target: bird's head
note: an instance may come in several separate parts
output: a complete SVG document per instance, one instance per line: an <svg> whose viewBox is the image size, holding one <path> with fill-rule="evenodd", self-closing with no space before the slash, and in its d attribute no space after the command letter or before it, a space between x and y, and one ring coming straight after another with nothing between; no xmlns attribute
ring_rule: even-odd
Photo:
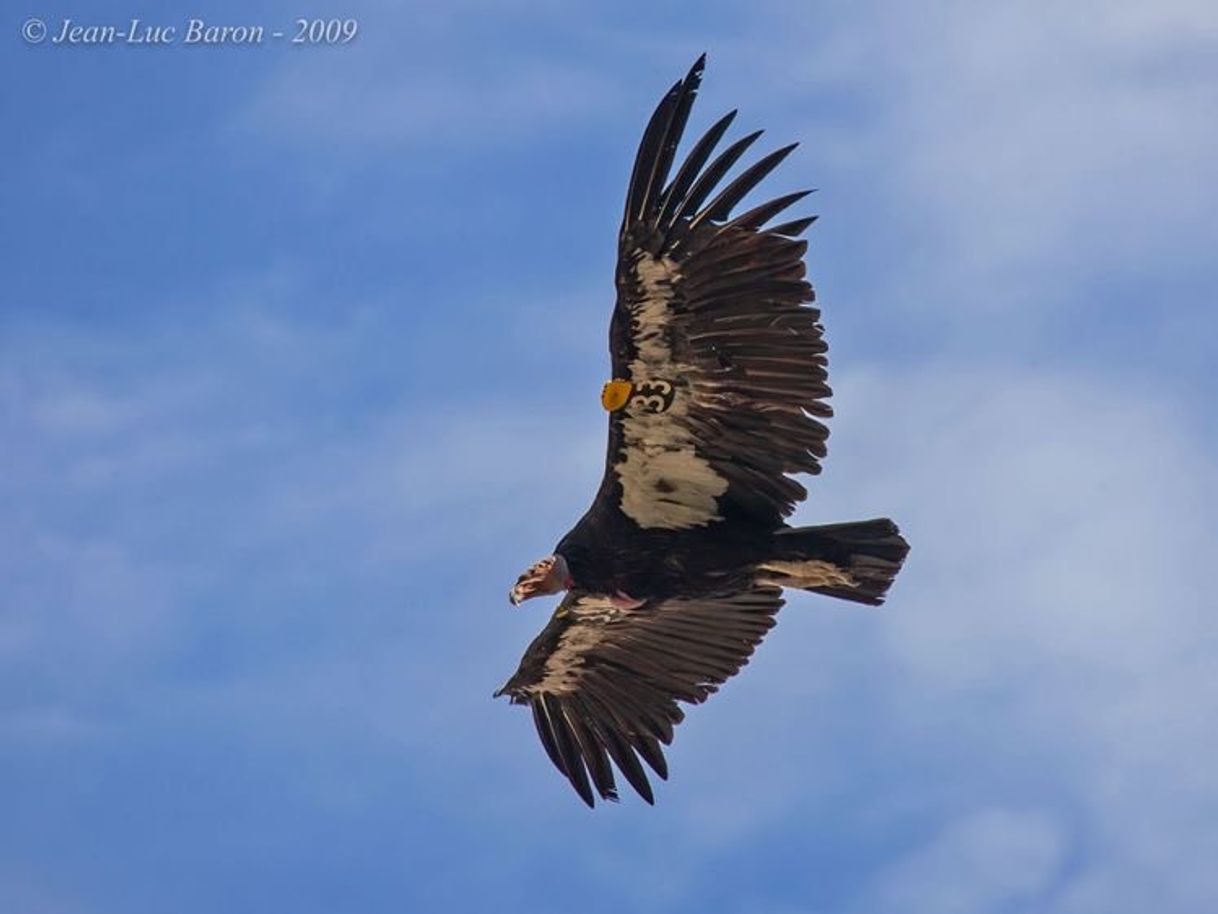
<svg viewBox="0 0 1218 914"><path fill-rule="evenodd" d="M509 593L510 602L515 606L532 597L561 592L573 586L567 563L562 556L556 554L545 558L537 562L521 575Z"/></svg>

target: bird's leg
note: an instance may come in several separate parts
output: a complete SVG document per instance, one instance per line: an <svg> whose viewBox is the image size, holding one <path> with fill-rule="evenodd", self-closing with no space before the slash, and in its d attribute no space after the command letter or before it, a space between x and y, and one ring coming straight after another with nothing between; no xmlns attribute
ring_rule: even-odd
<svg viewBox="0 0 1218 914"><path fill-rule="evenodd" d="M631 610L639 608L645 604L647 600L634 598L618 589L610 598L610 602L615 608L623 610Z"/></svg>

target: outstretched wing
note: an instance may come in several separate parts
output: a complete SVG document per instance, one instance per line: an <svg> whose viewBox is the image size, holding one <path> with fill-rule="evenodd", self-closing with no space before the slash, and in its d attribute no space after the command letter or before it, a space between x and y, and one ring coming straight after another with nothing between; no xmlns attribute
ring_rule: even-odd
<svg viewBox="0 0 1218 914"><path fill-rule="evenodd" d="M647 126L633 169L619 242L618 295L609 335L614 378L630 384L627 404L610 415L606 476L598 496L644 528L685 529L711 524L730 515L775 527L807 493L788 473L819 473L828 431L815 417L831 416L823 334L802 260L807 242L794 240L813 220L808 218L769 228L763 226L807 192L786 194L730 219L737 204L795 147L787 146L762 158L716 193L727 173L761 133L752 133L710 158L736 112L716 122L690 151L671 181L669 175L701 76L703 59L665 96Z"/></svg>
<svg viewBox="0 0 1218 914"><path fill-rule="evenodd" d="M660 744L670 744L674 727L684 716L676 701L701 703L744 665L773 622L782 602L780 587L755 586L750 589L691 599L670 599L627 610L615 605L608 597L572 591L564 598L547 626L527 649L518 670L496 695L508 694L513 704L529 704L542 743L551 760L589 806L595 805L593 789L604 799L617 800L613 764L649 804L655 800L640 758L661 778L667 779L667 766Z"/></svg>

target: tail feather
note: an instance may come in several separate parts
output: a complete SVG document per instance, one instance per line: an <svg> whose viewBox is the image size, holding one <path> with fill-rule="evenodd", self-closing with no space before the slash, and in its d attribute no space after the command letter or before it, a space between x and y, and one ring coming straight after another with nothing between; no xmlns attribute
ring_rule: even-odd
<svg viewBox="0 0 1218 914"><path fill-rule="evenodd" d="M775 557L759 566L758 581L800 589L870 605L881 605L909 550L909 545L891 520L882 518L858 522L783 529L774 535Z"/></svg>

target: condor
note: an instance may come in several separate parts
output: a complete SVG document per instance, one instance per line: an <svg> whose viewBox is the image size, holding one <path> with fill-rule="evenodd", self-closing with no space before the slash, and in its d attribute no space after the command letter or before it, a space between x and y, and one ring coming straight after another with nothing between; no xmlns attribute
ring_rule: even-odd
<svg viewBox="0 0 1218 914"><path fill-rule="evenodd" d="M663 779L668 768L662 751L684 714L677 702L701 703L746 663L783 606L782 588L794 588L865 604L881 604L910 547L888 518L802 528L784 522L807 492L791 474L818 474L826 451L828 404L826 345L803 262L807 244L799 238L814 218L770 224L807 192L787 193L737 215L736 207L795 147L770 152L726 182L727 175L761 134L751 133L715 153L736 112L716 121L672 169L704 68L704 56L662 99L645 130L631 176L619 238L615 304L610 326L612 377L601 396L609 424L606 472L591 507L552 552L521 575L509 593L513 605L541 594L568 592L514 674L497 694L529 707L547 756L588 805L617 797L615 768L648 803L655 802L644 764Z"/></svg>

